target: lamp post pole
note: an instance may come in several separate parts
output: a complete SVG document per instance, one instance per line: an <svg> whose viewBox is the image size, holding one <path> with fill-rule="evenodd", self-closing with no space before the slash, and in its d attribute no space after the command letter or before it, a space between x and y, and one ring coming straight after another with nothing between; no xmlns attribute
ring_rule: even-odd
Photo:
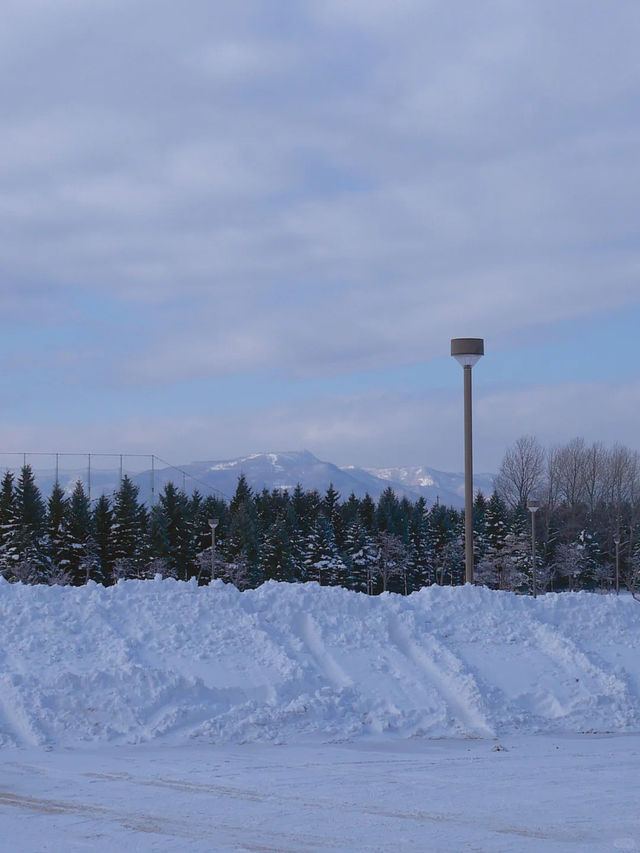
<svg viewBox="0 0 640 853"><path fill-rule="evenodd" d="M539 507L538 501L529 501L527 506L531 514L531 526L532 544L531 548L532 552L532 587L533 597L537 598L536 568L536 550L535 527L535 514Z"/></svg>
<svg viewBox="0 0 640 853"><path fill-rule="evenodd" d="M479 338L459 338L451 340L451 354L460 364L463 368L464 384L464 444L465 466L465 583L474 583L473 524L473 469L472 446L472 387L471 374L472 368L484 354L484 340Z"/></svg>
<svg viewBox="0 0 640 853"><path fill-rule="evenodd" d="M614 534L614 540L616 552L615 575L615 585L616 595L619 595L619 553L620 541L621 541L619 533Z"/></svg>
<svg viewBox="0 0 640 853"><path fill-rule="evenodd" d="M211 546L211 580L214 581L215 569L215 531L218 525L219 521L216 517L213 519L209 519L208 523L211 529L211 535L212 539Z"/></svg>

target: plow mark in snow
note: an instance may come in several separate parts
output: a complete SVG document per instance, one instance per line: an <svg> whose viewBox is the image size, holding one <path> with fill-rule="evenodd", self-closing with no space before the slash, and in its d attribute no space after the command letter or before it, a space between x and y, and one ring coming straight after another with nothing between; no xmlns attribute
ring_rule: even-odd
<svg viewBox="0 0 640 853"><path fill-rule="evenodd" d="M452 716L456 718L465 734L490 738L494 733L481 709L481 696L472 675L464 671L462 661L440 643L430 634L423 634L418 640L411 637L406 629L397 617L391 616L389 620L389 636L397 648L418 670L421 676L438 691Z"/></svg>

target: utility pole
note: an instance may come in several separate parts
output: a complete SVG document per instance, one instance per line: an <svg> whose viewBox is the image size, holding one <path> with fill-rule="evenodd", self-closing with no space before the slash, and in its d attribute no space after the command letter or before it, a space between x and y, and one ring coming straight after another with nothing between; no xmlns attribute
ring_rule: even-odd
<svg viewBox="0 0 640 853"><path fill-rule="evenodd" d="M532 547L532 587L533 597L537 598L536 569L536 550L535 527L535 514L539 507L538 502L533 500L528 502L527 506L531 514Z"/></svg>
<svg viewBox="0 0 640 853"><path fill-rule="evenodd" d="M215 518L213 519L209 519L208 523L211 529L211 535L212 539L211 546L211 580L213 580L215 575L215 549L216 545L215 536L215 531L219 523L219 519Z"/></svg>
<svg viewBox="0 0 640 853"><path fill-rule="evenodd" d="M451 340L451 354L463 368L464 382L464 444L465 466L465 582L473 584L474 580L473 523L473 470L472 447L472 387L471 374L472 368L484 354L484 340L479 338L460 338Z"/></svg>

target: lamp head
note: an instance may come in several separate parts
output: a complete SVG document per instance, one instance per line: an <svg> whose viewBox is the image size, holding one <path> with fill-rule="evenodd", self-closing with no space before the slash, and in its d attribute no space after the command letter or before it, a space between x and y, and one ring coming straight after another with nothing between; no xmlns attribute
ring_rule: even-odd
<svg viewBox="0 0 640 853"><path fill-rule="evenodd" d="M535 500L531 500L527 502L527 507L531 513L535 513L539 508L539 503Z"/></svg>
<svg viewBox="0 0 640 853"><path fill-rule="evenodd" d="M213 530L218 526L219 522L220 521L216 518L212 519L208 520L209 525L212 529Z"/></svg>
<svg viewBox="0 0 640 853"><path fill-rule="evenodd" d="M484 354L484 340L480 338L458 338L451 340L451 355L464 367L473 367Z"/></svg>

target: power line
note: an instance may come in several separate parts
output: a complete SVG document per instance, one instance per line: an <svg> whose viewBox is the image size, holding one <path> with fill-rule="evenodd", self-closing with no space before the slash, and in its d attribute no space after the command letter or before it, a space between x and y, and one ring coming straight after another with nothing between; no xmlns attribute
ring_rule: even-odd
<svg viewBox="0 0 640 853"><path fill-rule="evenodd" d="M155 458L167 467L180 473L185 477L188 477L192 480L210 491L219 494L229 502L233 499L220 490L211 486L183 469L173 465L160 457L156 455Z"/></svg>
<svg viewBox="0 0 640 853"><path fill-rule="evenodd" d="M158 472L155 468L155 460L169 468L181 474L183 478L183 490L185 490L185 481L187 477L213 495L219 496L230 502L232 498L221 490L207 483L183 468L176 466L155 454L125 453L114 453L71 451L62 452L58 451L0 451L0 457L15 456L22 457L23 465L27 465L27 457L52 457L55 461L55 475L57 484L59 473L59 460L63 457L81 457L87 459L87 472L88 496L91 501L91 461L93 457L106 458L116 458L120 460L119 475L121 481L123 474L122 461L130 458L151 460L151 502L153 506L155 495L155 479ZM140 476L146 472L142 471L134 476ZM111 495L116 493L111 491Z"/></svg>

